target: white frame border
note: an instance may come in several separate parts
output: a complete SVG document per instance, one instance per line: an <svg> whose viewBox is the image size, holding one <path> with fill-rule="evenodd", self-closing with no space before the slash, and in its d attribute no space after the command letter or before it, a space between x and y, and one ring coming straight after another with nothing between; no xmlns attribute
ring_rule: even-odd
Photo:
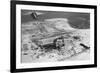
<svg viewBox="0 0 100 73"><path fill-rule="evenodd" d="M18 5L17 3L16 8L16 69L30 68L34 68L47 67L62 66L68 66L81 65L85 65L94 64L94 13L94 9L90 9L78 8L64 7L57 7L47 6L43 6L29 5ZM21 63L21 50L20 52L21 48L20 49L21 45L21 41L20 43L21 39L21 36L20 38L21 34L20 35L21 31L21 27L20 29L21 25L21 9L32 10L42 10L46 11L44 10L48 11L46 10L51 11L56 11L71 12L79 12L90 13L90 23L91 25L90 26L91 30L90 28L90 33L91 39L90 37L91 43L90 44L92 45L90 45L92 49L91 49L90 56L90 60L86 61L82 62L84 61L74 61L68 62L70 61L64 62L59 62L51 63L53 62L41 63L28 63L24 64L26 63Z"/></svg>

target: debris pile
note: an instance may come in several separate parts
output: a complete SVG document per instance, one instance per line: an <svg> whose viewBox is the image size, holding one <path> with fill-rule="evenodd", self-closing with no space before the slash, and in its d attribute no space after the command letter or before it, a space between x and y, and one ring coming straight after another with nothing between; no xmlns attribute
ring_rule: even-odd
<svg viewBox="0 0 100 73"><path fill-rule="evenodd" d="M90 36L89 35L90 31L88 30L81 29L83 30L81 30L67 31L66 28L62 29L59 28L61 27L60 25L58 29L57 23L61 24L63 22L63 26L65 21L64 19L64 23L61 19L61 21L58 21L56 24L52 22L50 21L40 22L36 22L28 23L28 26L27 24L23 24L22 27L22 52L21 50L22 54L22 62L45 62L49 61L47 62L56 61L63 61L63 60L71 57L83 52L88 49L90 49L89 40ZM26 60L30 60L31 61L26 61ZM54 24L54 26L52 25Z"/></svg>

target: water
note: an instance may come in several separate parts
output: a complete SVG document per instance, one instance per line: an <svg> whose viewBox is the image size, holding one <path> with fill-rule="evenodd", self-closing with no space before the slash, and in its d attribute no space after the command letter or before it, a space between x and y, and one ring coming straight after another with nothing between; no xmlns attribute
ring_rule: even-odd
<svg viewBox="0 0 100 73"><path fill-rule="evenodd" d="M74 28L85 29L89 29L90 27L90 14L88 13L82 13L68 12L63 12L49 11L41 11L37 10L36 12L39 12L44 14L38 15L37 19L42 21L46 19L57 18L67 18L69 22L69 24L72 25L70 26ZM33 10L22 10L21 21L23 23L30 22L31 21L35 21L37 20L33 19L31 15L29 14L27 15L23 15L24 12L30 12Z"/></svg>

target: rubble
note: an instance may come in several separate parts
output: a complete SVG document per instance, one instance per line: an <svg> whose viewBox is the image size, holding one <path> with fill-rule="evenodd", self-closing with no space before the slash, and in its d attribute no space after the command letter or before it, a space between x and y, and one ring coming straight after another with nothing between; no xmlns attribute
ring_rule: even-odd
<svg viewBox="0 0 100 73"><path fill-rule="evenodd" d="M89 38L89 31L85 30L87 31L83 30L80 30L68 32L66 31L62 32L61 30L57 30L55 33L54 31L49 33L49 31L47 31L39 32L40 30L40 29L44 30L43 29L39 27L38 29L38 26L34 29L35 31L31 32L31 34L26 34L22 35L22 62L27 62L24 60L26 60L25 56L28 56L26 57L31 58L30 61L31 62L42 62L49 61L47 62L56 61L64 61L62 60L70 58L80 53L84 52L84 50L90 49L89 40L90 36ZM35 32L37 32L36 30L38 30L39 33L37 33L35 36ZM44 29L44 24L42 24L42 25ZM48 28L53 28L55 27L51 27L51 26ZM49 26L47 25L45 24L45 26ZM25 31L26 27L25 29L22 30ZM64 25L64 22L63 23ZM64 29L65 31L65 28Z"/></svg>

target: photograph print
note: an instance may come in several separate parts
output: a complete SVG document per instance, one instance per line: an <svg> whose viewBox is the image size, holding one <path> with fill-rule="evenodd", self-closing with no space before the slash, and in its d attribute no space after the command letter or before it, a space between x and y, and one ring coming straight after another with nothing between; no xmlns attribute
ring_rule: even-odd
<svg viewBox="0 0 100 73"><path fill-rule="evenodd" d="M62 12L50 11L32 10L21 10L21 33L21 42L22 46L21 47L21 62L24 63L34 63L49 62L70 61L80 60L84 61L85 60L89 60L90 58L90 53L91 49L90 44L90 15L89 13L71 12Z"/></svg>
<svg viewBox="0 0 100 73"><path fill-rule="evenodd" d="M67 5L64 7L54 6L53 7L51 2L51 6L43 6L42 3L39 5L34 5L34 2L33 5L16 5L16 57L16 69L33 69L34 72L35 68L41 70L39 69L44 68L48 70L49 68L58 67L66 67L66 70L68 66L69 67L77 66L77 67L81 66L85 67L91 65L96 66L95 63L96 63L95 58L96 49L96 45L94 42L96 41L95 32L95 25L96 27L95 20L95 12L94 8L87 8L67 7Z"/></svg>

